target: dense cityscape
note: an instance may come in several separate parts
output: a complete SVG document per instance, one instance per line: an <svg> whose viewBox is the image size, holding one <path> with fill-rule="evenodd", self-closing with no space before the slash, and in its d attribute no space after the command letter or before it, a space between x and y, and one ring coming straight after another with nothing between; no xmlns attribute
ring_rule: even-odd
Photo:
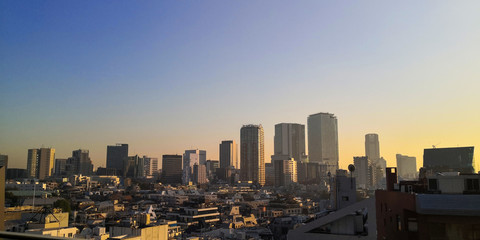
<svg viewBox="0 0 480 240"><path fill-rule="evenodd" d="M347 169L339 169L337 119L332 113L318 113L308 116L307 133L303 124L293 123L280 123L275 125L274 152L269 163L265 162L264 145L264 131L262 125L244 125L240 130L240 143L233 140L220 140L218 160L208 159L206 150L186 150L183 155L163 155L161 161L157 158L129 154L129 145L124 143L107 146L106 167L94 168L87 149L74 150L70 158L56 158L54 148L29 149L26 169L8 168L8 155L1 155L2 172L6 178L4 227L6 231L48 236L87 239L340 239L438 239L445 235L466 239L477 239L478 233L480 193L478 167L473 159L474 147L434 148L424 150L423 166L417 167L415 157L397 154L397 167L389 166L381 156L379 134L371 133L365 134L365 156L355 156ZM307 154L306 135L308 136L308 156Z"/></svg>
<svg viewBox="0 0 480 240"><path fill-rule="evenodd" d="M361 239L382 240L480 240L480 164L478 148L480 144L480 93L480 1L284 1L280 0L244 1L99 0L95 1L62 0L0 0L0 239L105 240L345 240Z"/></svg>

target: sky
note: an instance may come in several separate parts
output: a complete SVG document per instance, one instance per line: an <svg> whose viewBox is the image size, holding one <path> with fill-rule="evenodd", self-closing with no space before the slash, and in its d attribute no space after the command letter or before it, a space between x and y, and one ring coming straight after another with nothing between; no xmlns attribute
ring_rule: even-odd
<svg viewBox="0 0 480 240"><path fill-rule="evenodd" d="M206 149L208 159L218 159L218 144L223 140L239 140L241 126L245 124L262 124L265 131L265 158L268 163L273 152L274 125L283 122L306 124L308 115L320 112L334 113L338 119L340 167L345 168L353 161L353 156L364 156L364 134L379 133L381 154L390 166L396 166L395 153L417 157L417 168L422 165L423 149L433 147L480 146L480 13L480 1L376 1L358 2L336 1L30 1L0 0L0 153L9 155L9 167L26 168L27 148L55 147L57 158L67 158L76 148L88 149L95 167L105 166L106 146L118 143L129 143L129 153L161 158L161 154L181 154L187 149ZM477 150L474 157L480 161Z"/></svg>

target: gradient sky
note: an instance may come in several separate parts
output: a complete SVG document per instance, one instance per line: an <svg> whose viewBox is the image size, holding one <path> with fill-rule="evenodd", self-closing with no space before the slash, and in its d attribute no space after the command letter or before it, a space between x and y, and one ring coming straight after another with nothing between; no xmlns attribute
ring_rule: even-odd
<svg viewBox="0 0 480 240"><path fill-rule="evenodd" d="M117 143L129 143L131 153L161 158L162 154L181 154L185 149L198 148L207 150L207 159L218 159L218 144L225 139L238 140L242 124L263 124L265 131L266 160L273 152L274 124L282 122L306 123L308 115L319 112L332 112L338 117L340 166L344 168L353 161L353 156L364 155L364 134L379 133L380 149L389 166L395 166L395 153L417 156L417 167L422 165L423 149L432 147L480 146L480 1L376 1L358 2L336 1L43 1L16 1L2 0L0 6L0 152L9 155L9 167L26 168L27 148L55 147L57 158L67 158L75 148L89 149L95 167L105 166L106 146Z"/></svg>

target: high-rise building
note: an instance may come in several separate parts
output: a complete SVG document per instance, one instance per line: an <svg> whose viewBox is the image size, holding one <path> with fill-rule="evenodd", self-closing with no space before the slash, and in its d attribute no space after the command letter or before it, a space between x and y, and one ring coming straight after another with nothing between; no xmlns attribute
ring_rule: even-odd
<svg viewBox="0 0 480 240"><path fill-rule="evenodd" d="M359 156L361 157L354 157L354 163L355 169L354 173L356 181L357 187L357 188L366 189L370 188L371 186L372 178L371 180L372 163L368 157L364 156Z"/></svg>
<svg viewBox="0 0 480 240"><path fill-rule="evenodd" d="M145 177L145 167L144 158L141 157L137 155L133 156L129 156L125 162L124 171L125 169L124 176L124 177L137 178L141 178Z"/></svg>
<svg viewBox="0 0 480 240"><path fill-rule="evenodd" d="M162 183L167 184L181 184L182 182L182 163L183 165L182 156L180 155L163 155L162 158L162 174L161 179Z"/></svg>
<svg viewBox="0 0 480 240"><path fill-rule="evenodd" d="M206 166L207 172L207 177L211 177L214 173L215 174L217 168L219 168L220 164L219 166L219 161L217 160L207 160Z"/></svg>
<svg viewBox="0 0 480 240"><path fill-rule="evenodd" d="M327 165L327 171L334 175L338 167L339 158L338 141L338 136L337 119L334 114L326 113L316 113L318 114L313 114L308 117L308 149L309 161L325 164ZM323 173L324 178L328 173Z"/></svg>
<svg viewBox="0 0 480 240"><path fill-rule="evenodd" d="M398 154L396 154L397 167L398 173L397 172L399 178L406 179L410 179L412 180L417 178L417 176L416 157L412 157L404 155Z"/></svg>
<svg viewBox="0 0 480 240"><path fill-rule="evenodd" d="M378 134L372 133L365 135L365 156L367 156L370 160L375 162L380 158L379 141Z"/></svg>
<svg viewBox="0 0 480 240"><path fill-rule="evenodd" d="M241 163L240 178L241 181L251 181L259 184L263 186L265 183L265 173L264 150L264 131L262 125L244 125L241 129L240 135L241 141L241 158L240 165Z"/></svg>
<svg viewBox="0 0 480 240"><path fill-rule="evenodd" d="M266 181L265 185L270 186L276 185L275 184L275 171L273 163L265 163L265 181Z"/></svg>
<svg viewBox="0 0 480 240"><path fill-rule="evenodd" d="M67 159L55 159L55 163L54 174L56 176L65 176L67 175L66 171L67 169L66 164L67 166Z"/></svg>
<svg viewBox="0 0 480 240"><path fill-rule="evenodd" d="M200 165L204 165L206 164L206 151L200 150L186 150L183 156L183 165L182 180L183 184L189 184L190 182L194 182L193 175L193 167L195 164ZM204 157L205 159L203 160L204 164L201 164L201 160L199 159L203 159Z"/></svg>
<svg viewBox="0 0 480 240"><path fill-rule="evenodd" d="M107 151L106 168L112 168L116 169L118 175L124 175L124 168L128 159L128 144L116 144L118 145L111 146L107 146Z"/></svg>
<svg viewBox="0 0 480 240"><path fill-rule="evenodd" d="M93 165L91 160L89 156L89 150L81 149L72 152L72 157L70 161L73 166L73 174L81 174L85 176L89 176L92 175L93 171Z"/></svg>
<svg viewBox="0 0 480 240"><path fill-rule="evenodd" d="M474 154L474 146L470 147L443 148L424 149L424 159L423 166L426 170L434 173L439 172L449 172L472 173L476 173L479 169L473 158Z"/></svg>
<svg viewBox="0 0 480 240"><path fill-rule="evenodd" d="M237 169L239 168L237 146L236 142L233 140L229 140L225 141L222 141L219 147L220 166L221 168L225 168L232 167Z"/></svg>
<svg viewBox="0 0 480 240"><path fill-rule="evenodd" d="M4 155L0 154L0 166L5 166L5 169L9 168L8 167L8 155Z"/></svg>
<svg viewBox="0 0 480 240"><path fill-rule="evenodd" d="M274 148L274 155L286 155L292 158L296 161L301 161L306 157L305 144L305 125L293 123L281 123L275 125Z"/></svg>
<svg viewBox="0 0 480 240"><path fill-rule="evenodd" d="M158 170L158 158L152 158L147 156L143 156L144 161L145 165L144 170L145 168L145 175L148 176L153 176Z"/></svg>
<svg viewBox="0 0 480 240"><path fill-rule="evenodd" d="M193 167L193 183L196 184L203 184L207 183L206 165L200 164L195 164Z"/></svg>
<svg viewBox="0 0 480 240"><path fill-rule="evenodd" d="M277 158L275 157L280 155L273 155L272 157L272 161L274 170L275 186L286 186L292 183L297 182L297 162L292 159L294 158L291 158L285 155L285 159L280 157Z"/></svg>
<svg viewBox="0 0 480 240"><path fill-rule="evenodd" d="M27 176L30 178L38 178L37 168L39 160L39 153L38 149L30 149L28 150L27 163Z"/></svg>
<svg viewBox="0 0 480 240"><path fill-rule="evenodd" d="M27 165L27 169L28 177L35 178L39 178L37 179L43 180L52 175L53 171L55 155L55 149L51 148L41 148L39 149L29 149L28 152Z"/></svg>

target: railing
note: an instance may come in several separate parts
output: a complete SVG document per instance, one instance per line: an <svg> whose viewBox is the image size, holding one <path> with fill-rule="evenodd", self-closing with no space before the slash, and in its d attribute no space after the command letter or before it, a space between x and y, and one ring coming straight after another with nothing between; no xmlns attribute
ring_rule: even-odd
<svg viewBox="0 0 480 240"><path fill-rule="evenodd" d="M11 232L0 231L0 238L5 240L12 239L17 239L36 240L44 239L57 240L72 240L71 238L55 237L54 237L47 235L29 234L25 233Z"/></svg>

